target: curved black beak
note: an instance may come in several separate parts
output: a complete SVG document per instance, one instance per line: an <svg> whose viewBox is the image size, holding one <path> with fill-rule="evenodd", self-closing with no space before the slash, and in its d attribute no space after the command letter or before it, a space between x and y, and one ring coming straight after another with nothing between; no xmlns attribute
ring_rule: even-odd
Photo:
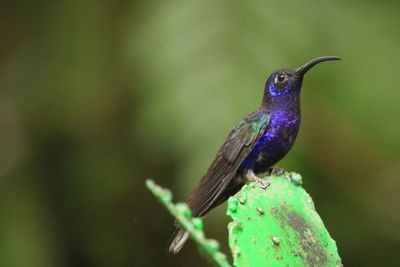
<svg viewBox="0 0 400 267"><path fill-rule="evenodd" d="M322 62L327 61L339 60L343 59L341 57L333 56L323 56L314 59L302 66L295 71L295 74L298 76L302 76L309 70L316 65Z"/></svg>

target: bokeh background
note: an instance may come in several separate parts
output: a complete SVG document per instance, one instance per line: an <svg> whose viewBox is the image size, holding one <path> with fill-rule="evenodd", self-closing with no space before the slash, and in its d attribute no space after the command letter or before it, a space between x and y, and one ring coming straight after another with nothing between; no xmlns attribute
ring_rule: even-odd
<svg viewBox="0 0 400 267"><path fill-rule="evenodd" d="M2 1L0 5L0 266L52 266L209 266L191 242L176 256L166 255L165 247L173 229L173 220L144 187L144 179L150 178L173 191L177 200L185 200L207 167L229 130L260 103L264 82L270 72L284 66L297 67L318 55L341 55L344 61L320 64L305 77L302 95L302 126L295 146L279 166L302 173L305 188L313 197L316 207L337 244L345 266L397 266L400 247L400 141L400 96L399 1L226 1L110 1L39 0L35 1ZM225 206L214 211L206 220L206 234L219 240L227 252Z"/></svg>

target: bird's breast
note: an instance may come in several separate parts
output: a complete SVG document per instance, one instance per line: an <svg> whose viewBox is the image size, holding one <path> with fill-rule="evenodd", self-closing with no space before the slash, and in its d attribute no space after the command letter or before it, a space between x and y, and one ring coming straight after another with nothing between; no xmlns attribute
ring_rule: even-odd
<svg viewBox="0 0 400 267"><path fill-rule="evenodd" d="M276 111L271 114L271 119L264 133L256 143L252 151L244 161L239 169L252 169L257 173L266 171L267 169L275 164L284 157L293 145L297 135L300 123L300 116L299 112L287 111Z"/></svg>

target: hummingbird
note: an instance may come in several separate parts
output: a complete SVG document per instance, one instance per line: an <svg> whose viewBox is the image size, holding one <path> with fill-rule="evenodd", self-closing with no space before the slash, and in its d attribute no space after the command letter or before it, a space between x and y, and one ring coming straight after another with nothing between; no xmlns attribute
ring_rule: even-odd
<svg viewBox="0 0 400 267"><path fill-rule="evenodd" d="M203 217L211 210L225 201L231 196L238 192L247 181L258 181L263 188L267 187L268 183L257 175L265 172L282 174L284 170L273 166L278 162L288 153L295 141L300 125L300 93L304 75L313 67L322 62L342 59L336 56L324 56L313 59L299 68L283 68L273 72L266 81L261 104L258 109L251 113L233 128L218 151L212 163L198 185L189 198L188 205L194 217ZM180 251L188 237L188 233L178 227L172 235L168 250L174 254Z"/></svg>

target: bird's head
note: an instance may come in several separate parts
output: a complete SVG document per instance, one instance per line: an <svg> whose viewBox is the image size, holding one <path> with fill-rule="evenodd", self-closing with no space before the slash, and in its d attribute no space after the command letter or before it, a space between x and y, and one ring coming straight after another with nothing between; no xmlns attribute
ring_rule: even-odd
<svg viewBox="0 0 400 267"><path fill-rule="evenodd" d="M280 69L272 73L266 82L265 87L264 98L263 103L267 103L266 104L276 98L280 98L283 96L297 96L299 93L302 85L302 81L304 76L306 72L319 63L326 61L336 60L340 60L340 57L332 56L322 56L314 59L302 66L298 68L286 68Z"/></svg>

